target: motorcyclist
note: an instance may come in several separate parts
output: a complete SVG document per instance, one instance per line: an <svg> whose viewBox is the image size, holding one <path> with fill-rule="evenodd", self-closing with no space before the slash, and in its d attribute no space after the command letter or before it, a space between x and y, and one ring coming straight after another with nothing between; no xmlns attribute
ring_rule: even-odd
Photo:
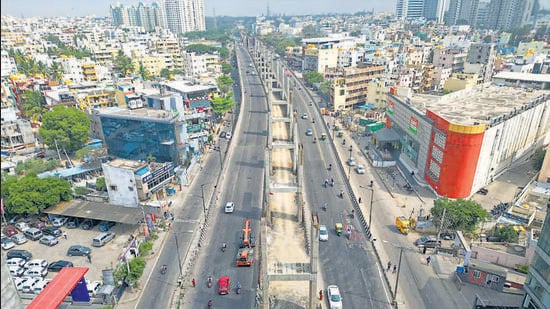
<svg viewBox="0 0 550 309"><path fill-rule="evenodd" d="M223 243L222 244L222 251L225 251L226 247L227 247L225 242Z"/></svg>
<svg viewBox="0 0 550 309"><path fill-rule="evenodd" d="M164 274L166 273L167 269L167 264L166 266L165 264L161 266L161 273Z"/></svg>
<svg viewBox="0 0 550 309"><path fill-rule="evenodd" d="M312 117L312 122L315 123L315 119L313 118Z"/></svg>
<svg viewBox="0 0 550 309"><path fill-rule="evenodd" d="M315 143L317 139L316 138L315 136L313 142Z"/></svg>
<svg viewBox="0 0 550 309"><path fill-rule="evenodd" d="M328 203L324 203L322 207L324 211L326 211L328 206Z"/></svg>
<svg viewBox="0 0 550 309"><path fill-rule="evenodd" d="M213 300L211 298L208 302L208 307L211 308L212 308L213 304Z"/></svg>
<svg viewBox="0 0 550 309"><path fill-rule="evenodd" d="M329 164L328 169L329 170L333 169L332 168L332 164Z"/></svg>

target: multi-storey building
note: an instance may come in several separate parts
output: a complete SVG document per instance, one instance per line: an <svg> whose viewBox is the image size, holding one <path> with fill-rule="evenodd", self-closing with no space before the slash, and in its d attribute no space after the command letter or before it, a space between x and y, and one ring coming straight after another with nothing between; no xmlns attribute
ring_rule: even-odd
<svg viewBox="0 0 550 309"><path fill-rule="evenodd" d="M132 5L127 7L121 4L110 6L111 16L113 20L114 26L141 27L148 32L154 31L158 27L164 27L164 20L162 11L157 3L153 3L149 6L145 5L141 2L139 2L137 7Z"/></svg>
<svg viewBox="0 0 550 309"><path fill-rule="evenodd" d="M335 111L345 109L356 107L367 103L367 91L368 83L373 80L378 79L384 76L385 66L365 65L359 65L361 66L345 68L342 71L342 76L334 79L332 83L330 92L331 102Z"/></svg>
<svg viewBox="0 0 550 309"><path fill-rule="evenodd" d="M550 131L550 94L544 91L491 85L486 85L455 92L441 97L421 95L414 95L405 97L398 96L394 88L389 95L386 113L388 127L396 133L398 139L379 146L380 149L394 150L399 153L398 164L409 172L414 172L415 177L429 184L438 195L453 198L466 198L490 182L518 162L525 159L541 146Z"/></svg>
<svg viewBox="0 0 550 309"><path fill-rule="evenodd" d="M522 304L522 308L537 309L550 308L550 214L550 203L547 204L547 213L544 224L540 233L535 251L535 255L530 265L527 279L524 285L524 288L527 293Z"/></svg>
<svg viewBox="0 0 550 309"><path fill-rule="evenodd" d="M451 68L453 73L456 72L462 72L464 68L464 63L466 59L467 54L460 49L441 48L437 48L434 50L433 63L436 68L441 68L445 69L447 68Z"/></svg>
<svg viewBox="0 0 550 309"><path fill-rule="evenodd" d="M1 128L1 147L3 152L13 152L11 153L20 152L31 152L35 150L34 147L37 146L37 140L32 130L31 124L29 121L22 119L17 119L13 121L2 121Z"/></svg>
<svg viewBox="0 0 550 309"><path fill-rule="evenodd" d="M465 22L473 27L475 27L477 20L477 13L479 2L479 0L450 0L449 7L447 14L447 17L445 21L446 25L451 25L462 24Z"/></svg>
<svg viewBox="0 0 550 309"><path fill-rule="evenodd" d="M179 34L194 31L206 31L204 13L204 0L163 0L161 4L166 22L167 27L173 34Z"/></svg>
<svg viewBox="0 0 550 309"><path fill-rule="evenodd" d="M485 83L490 82L493 74L494 64L496 56L496 49L494 44L486 43L475 43L470 46L468 51L466 61L464 64L464 73L469 73L478 74L480 79L478 83Z"/></svg>
<svg viewBox="0 0 550 309"><path fill-rule="evenodd" d="M435 20L441 22L443 18L446 4L446 0L398 0L396 4L396 15L397 19L403 20L420 18L424 18L428 20Z"/></svg>
<svg viewBox="0 0 550 309"><path fill-rule="evenodd" d="M14 59L10 57L7 51L2 50L1 53L1 61L0 68L1 72L0 76L3 77L7 77L11 74L16 74L17 72L17 66Z"/></svg>

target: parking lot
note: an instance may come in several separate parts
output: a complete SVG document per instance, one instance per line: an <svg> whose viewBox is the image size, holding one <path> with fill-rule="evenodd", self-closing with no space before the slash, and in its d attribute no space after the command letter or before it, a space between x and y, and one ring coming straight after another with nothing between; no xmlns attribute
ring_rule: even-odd
<svg viewBox="0 0 550 309"><path fill-rule="evenodd" d="M128 243L131 234L137 235L138 225L117 224L108 230L117 234L115 238L100 248L92 246L92 239L101 233L98 228L98 224L89 230L84 230L80 227L70 229L65 226L59 228L67 234L67 239L62 235L58 237L59 243L51 247L29 239L24 244L16 245L13 249L23 249L32 253L32 259L45 259L49 263L59 260L66 260L72 262L75 267L86 267L90 268L85 277L87 281L102 280L102 270L109 269L114 269L117 265L119 257ZM81 245L91 248L91 264L86 256L68 256L67 253L68 248L73 245ZM53 278L58 272L49 272L45 278ZM5 250L2 259L6 259Z"/></svg>

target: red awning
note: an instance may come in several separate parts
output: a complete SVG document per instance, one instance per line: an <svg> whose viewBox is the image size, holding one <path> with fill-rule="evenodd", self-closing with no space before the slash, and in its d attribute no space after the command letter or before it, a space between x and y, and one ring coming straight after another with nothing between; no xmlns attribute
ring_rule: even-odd
<svg viewBox="0 0 550 309"><path fill-rule="evenodd" d="M88 272L89 268L85 267L63 267L61 270L36 298L25 308L30 309L55 309L62 303L65 298L75 287L84 275Z"/></svg>

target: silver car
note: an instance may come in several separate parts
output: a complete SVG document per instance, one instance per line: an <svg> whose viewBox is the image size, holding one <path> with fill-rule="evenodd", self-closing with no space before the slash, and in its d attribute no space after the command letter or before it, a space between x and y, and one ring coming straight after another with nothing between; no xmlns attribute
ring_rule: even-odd
<svg viewBox="0 0 550 309"><path fill-rule="evenodd" d="M21 233L19 233L12 236L11 239L14 243L19 245L23 244L27 242L27 239L25 235Z"/></svg>
<svg viewBox="0 0 550 309"><path fill-rule="evenodd" d="M46 235L40 239L40 243L43 244L50 246L54 246L54 245L58 244L58 239L55 237L50 235Z"/></svg>
<svg viewBox="0 0 550 309"><path fill-rule="evenodd" d="M365 168L364 166L359 164L359 165L356 166L356 172L359 174L365 174Z"/></svg>

